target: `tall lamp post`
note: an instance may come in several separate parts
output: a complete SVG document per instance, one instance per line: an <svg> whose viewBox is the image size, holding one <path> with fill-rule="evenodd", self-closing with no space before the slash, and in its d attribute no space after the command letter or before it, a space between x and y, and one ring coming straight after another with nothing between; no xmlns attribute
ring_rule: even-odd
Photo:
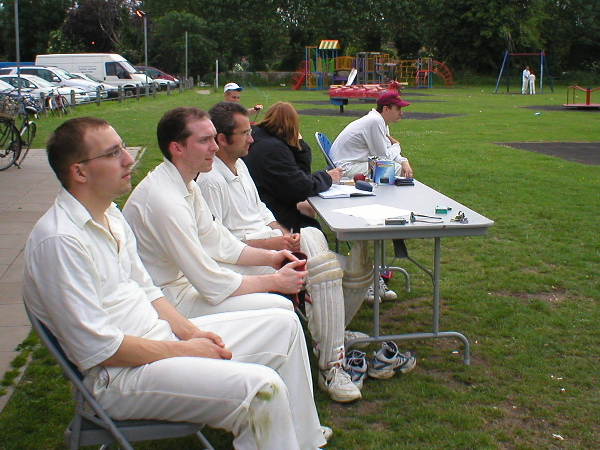
<svg viewBox="0 0 600 450"><path fill-rule="evenodd" d="M143 18L144 28L144 41L145 63L146 87L146 95L148 95L149 84L148 77L148 38L147 21L147 17L144 11L138 9L134 12L138 17Z"/></svg>

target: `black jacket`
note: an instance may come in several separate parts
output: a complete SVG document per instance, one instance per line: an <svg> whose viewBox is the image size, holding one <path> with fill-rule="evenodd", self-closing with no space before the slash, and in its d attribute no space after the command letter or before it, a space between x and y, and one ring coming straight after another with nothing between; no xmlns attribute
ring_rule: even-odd
<svg viewBox="0 0 600 450"><path fill-rule="evenodd" d="M254 141L250 146L249 153L244 160L257 187L261 199L273 213L277 221L287 228L297 230L308 226L319 227L318 221L300 213L296 207L297 203L326 190L332 185L331 176L324 170L310 174L312 155L310 147L302 140L300 148L289 146L282 140L269 134L257 126L253 126L252 134Z"/></svg>

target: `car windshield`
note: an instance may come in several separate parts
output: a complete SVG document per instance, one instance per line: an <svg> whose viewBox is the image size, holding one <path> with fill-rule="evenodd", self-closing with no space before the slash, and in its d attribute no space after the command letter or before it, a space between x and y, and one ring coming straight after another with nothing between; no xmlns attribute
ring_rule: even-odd
<svg viewBox="0 0 600 450"><path fill-rule="evenodd" d="M54 88L55 87L53 84L46 80L37 76L33 75L29 75L25 78L38 87L50 88Z"/></svg>
<svg viewBox="0 0 600 450"><path fill-rule="evenodd" d="M81 77L88 80L100 83L102 83L104 82L97 78L92 75L88 74L80 74Z"/></svg>
<svg viewBox="0 0 600 450"><path fill-rule="evenodd" d="M13 90L14 88L12 85L2 80L0 80L0 91L2 91Z"/></svg>
<svg viewBox="0 0 600 450"><path fill-rule="evenodd" d="M52 70L56 71L55 72L67 79L73 79L78 78L73 75L65 70L60 68L56 68Z"/></svg>

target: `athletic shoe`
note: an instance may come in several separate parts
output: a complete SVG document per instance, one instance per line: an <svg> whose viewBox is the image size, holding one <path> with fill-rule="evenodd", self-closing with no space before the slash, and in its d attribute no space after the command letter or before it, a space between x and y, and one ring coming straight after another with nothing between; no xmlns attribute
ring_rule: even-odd
<svg viewBox="0 0 600 450"><path fill-rule="evenodd" d="M323 434L324 437L326 441L329 441L333 435L333 430L330 428L325 426L321 426L321 427Z"/></svg>
<svg viewBox="0 0 600 450"><path fill-rule="evenodd" d="M381 277L379 279L379 290L380 302L383 300L393 300L397 299L397 294L393 291L389 289ZM370 302L374 302L374 288L372 283L368 289L367 294L364 301Z"/></svg>
<svg viewBox="0 0 600 450"><path fill-rule="evenodd" d="M347 353L344 365L344 369L348 374L355 385L360 389L362 389L364 380L367 378L367 368L366 353L358 350L353 350Z"/></svg>
<svg viewBox="0 0 600 450"><path fill-rule="evenodd" d="M400 353L396 344L391 341L383 342L382 347L379 351L373 353L373 356L369 362L368 375L373 378L384 379L390 379L397 371L404 373L412 371L416 365L416 357L410 352Z"/></svg>
<svg viewBox="0 0 600 450"><path fill-rule="evenodd" d="M345 344L349 341L356 339L368 338L370 337L368 334L356 331L349 331L347 329L344 333L344 344ZM368 346L370 344L367 342L361 342L363 343L358 343L351 345L354 347L359 348L363 348Z"/></svg>
<svg viewBox="0 0 600 450"><path fill-rule="evenodd" d="M342 368L335 366L330 369L325 371L321 370L319 372L318 385L323 391L327 392L332 400L343 403L352 401L362 398L360 390L352 381L349 375Z"/></svg>

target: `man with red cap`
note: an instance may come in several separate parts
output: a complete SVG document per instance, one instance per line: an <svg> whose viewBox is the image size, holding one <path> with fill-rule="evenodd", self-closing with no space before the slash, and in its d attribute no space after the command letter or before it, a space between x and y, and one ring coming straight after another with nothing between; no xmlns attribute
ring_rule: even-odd
<svg viewBox="0 0 600 450"><path fill-rule="evenodd" d="M396 176L413 177L413 172L407 158L402 156L399 142L390 136L388 125L401 119L403 115L402 108L411 104L402 100L399 93L395 90L388 90L377 98L377 108L372 110L366 115L348 124L335 140L330 151L331 158L337 167L342 167L345 176L352 178L356 173L368 174L368 157L377 156L382 159L389 159L396 163Z"/></svg>

